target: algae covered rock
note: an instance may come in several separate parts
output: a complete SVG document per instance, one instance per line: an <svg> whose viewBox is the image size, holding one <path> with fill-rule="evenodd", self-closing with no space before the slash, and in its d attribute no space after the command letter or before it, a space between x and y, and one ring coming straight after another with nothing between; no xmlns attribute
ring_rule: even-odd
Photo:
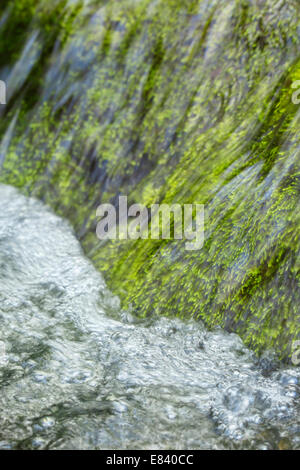
<svg viewBox="0 0 300 470"><path fill-rule="evenodd" d="M7 83L8 103L1 107L0 179L42 199L71 221L86 252L105 276L112 289L120 295L125 305L133 305L139 315L164 315L200 318L211 328L217 325L239 333L245 342L259 352L272 347L282 359L290 357L294 342L300 338L299 305L299 137L300 109L293 86L300 78L299 36L300 32L300 9L297 1L209 0L72 1L17 0L1 2L0 11L0 78ZM116 204L120 195L127 195L130 203L205 204L205 245L200 251L185 251L185 240L147 240L99 242L96 237L96 207L105 202Z"/></svg>

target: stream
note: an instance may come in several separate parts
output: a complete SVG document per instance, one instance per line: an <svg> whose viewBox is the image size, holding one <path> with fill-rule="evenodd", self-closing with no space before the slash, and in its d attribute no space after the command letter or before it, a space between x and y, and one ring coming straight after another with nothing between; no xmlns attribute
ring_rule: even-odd
<svg viewBox="0 0 300 470"><path fill-rule="evenodd" d="M12 187L1 185L0 190L0 449L262 449L300 448L299 369L278 365L270 352L259 360L243 344L239 336L216 329L209 332L201 322L165 318L137 319L132 313L122 311L119 299L108 290L101 275L86 258L68 223L55 215L39 201L25 197Z"/></svg>

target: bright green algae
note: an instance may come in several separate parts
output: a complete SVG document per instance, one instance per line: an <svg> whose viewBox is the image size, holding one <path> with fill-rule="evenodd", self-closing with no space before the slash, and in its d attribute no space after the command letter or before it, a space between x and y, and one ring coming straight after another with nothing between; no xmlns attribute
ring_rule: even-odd
<svg viewBox="0 0 300 470"><path fill-rule="evenodd" d="M271 347L283 358L289 358L293 341L300 338L299 305L299 105L292 104L292 83L300 78L299 30L299 4L294 1L168 1L51 2L20 0L1 4L2 17L7 16L0 29L1 77L14 84L10 74L14 66L24 58L24 50L34 31L38 32L30 51L37 51L35 60L20 86L16 85L2 114L1 131L3 136L0 157L3 161L0 179L42 199L71 221L86 252L105 275L110 287L121 296L126 306L133 305L139 315L163 315L200 318L210 327L218 325L239 333L246 343L258 352ZM129 196L129 203L204 203L206 210L205 245L201 251L189 252L184 249L184 241L146 240L99 243L95 234L97 206L103 202L115 202L121 194Z"/></svg>

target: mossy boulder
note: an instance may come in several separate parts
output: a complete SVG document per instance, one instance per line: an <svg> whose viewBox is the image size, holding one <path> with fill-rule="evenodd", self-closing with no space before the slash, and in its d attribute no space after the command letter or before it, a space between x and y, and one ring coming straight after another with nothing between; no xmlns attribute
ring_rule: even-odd
<svg viewBox="0 0 300 470"><path fill-rule="evenodd" d="M1 107L0 181L16 186L26 193L41 198L71 222L87 254L104 274L110 287L119 294L125 306L132 305L138 315L164 315L200 318L210 327L218 325L238 333L257 353L272 347L282 359L290 358L293 342L300 338L299 303L299 139L300 107L292 102L293 83L300 78L300 56L299 52L300 14L298 2L293 1L207 0L142 0L71 2L61 1L19 0L2 2L0 9L0 78L7 81L9 99L6 107ZM99 242L95 235L97 206L105 201L117 204L118 195L128 195L129 203L193 203L206 204L205 246L199 251L187 252L181 240L150 240Z"/></svg>

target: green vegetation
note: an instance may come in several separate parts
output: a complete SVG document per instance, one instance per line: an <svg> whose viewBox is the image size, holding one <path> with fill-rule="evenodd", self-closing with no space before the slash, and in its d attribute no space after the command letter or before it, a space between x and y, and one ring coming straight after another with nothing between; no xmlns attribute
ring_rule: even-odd
<svg viewBox="0 0 300 470"><path fill-rule="evenodd" d="M300 12L298 3L292 0L255 2L249 0L193 1L161 0L157 2L125 0L82 2L19 0L2 2L0 12L9 16L0 29L0 75L18 63L33 30L40 32L33 47L41 48L34 65L24 79L24 85L15 91L2 117L0 131L10 139L0 176L0 181L19 187L24 192L41 198L72 223L85 251L104 274L111 288L119 294L126 306L132 305L139 315L163 315L202 318L210 328L218 325L239 333L246 343L258 352L273 347L283 360L290 356L293 340L300 339L299 300L299 107L292 103L292 83L300 78L299 34ZM97 205L109 201L114 202L120 194L128 195L130 203L204 203L206 207L206 239L204 248L198 252L184 251L184 241L146 240L99 243L95 234ZM8 130L15 116L16 122L11 139Z"/></svg>

